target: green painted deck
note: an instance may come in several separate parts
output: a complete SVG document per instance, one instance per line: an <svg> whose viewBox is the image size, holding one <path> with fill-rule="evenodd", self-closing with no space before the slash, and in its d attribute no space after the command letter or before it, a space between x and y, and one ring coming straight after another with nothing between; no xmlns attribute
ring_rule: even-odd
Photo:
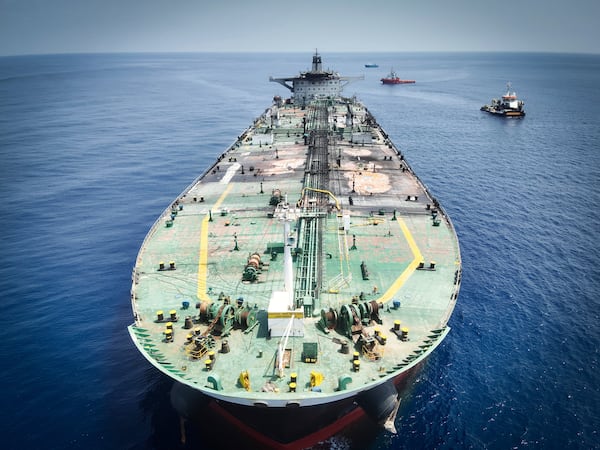
<svg viewBox="0 0 600 450"><path fill-rule="evenodd" d="M272 405L321 402L330 397L350 395L376 382L393 377L422 360L444 339L460 285L460 254L456 235L448 218L362 104L350 99L316 101L304 109L285 104L271 107L220 157L218 161L168 208L151 229L140 250L133 273L132 296L135 324L129 328L135 343L149 361L171 377L213 395L249 404L259 401ZM293 253L295 299L304 316L304 336L290 336L287 342L289 360L282 377L275 368L280 337L270 336L267 310L272 292L284 290L283 230L271 197L278 192L296 218L290 223L296 242ZM343 311L357 311L375 306L377 313L360 321L363 336L385 335L385 345L376 337L371 354L344 332ZM244 270L254 252L261 256L256 281L243 281ZM316 362L303 361L304 343L316 344ZM211 369L204 363L210 356L197 346L199 336L215 353ZM399 320L408 330L409 341L403 341L391 331ZM312 372L324 375L319 391L310 389ZM172 323L172 341L167 341L165 331L172 309L178 319ZM241 371L249 372L250 387L247 391L238 381ZM354 371L353 353L359 351L360 371ZM296 392L289 392L292 373L298 378ZM332 317L339 330L322 327ZM353 124L346 126L348 109L353 110ZM349 354L341 351L343 340L349 344ZM361 263L366 267L369 279L364 279ZM158 322L156 312L163 311L164 319ZM221 352L225 340L230 352ZM377 315L381 323L369 320Z"/></svg>

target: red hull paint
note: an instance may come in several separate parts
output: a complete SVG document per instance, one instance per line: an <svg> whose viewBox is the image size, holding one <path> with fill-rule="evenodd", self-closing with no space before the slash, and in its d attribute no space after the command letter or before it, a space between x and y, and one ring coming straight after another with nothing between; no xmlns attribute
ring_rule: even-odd
<svg viewBox="0 0 600 450"><path fill-rule="evenodd" d="M350 439L356 436L363 440L370 436L374 437L381 429L352 398L343 401L316 407L293 408L283 408L243 407L211 400L201 414L189 419L192 427L201 431L203 435L219 433L215 430L228 430L225 436L221 436L220 441L210 442L215 448L239 448L254 449L285 450L319 448L320 443L336 435L352 435ZM401 396L412 384L415 376L420 369L422 363L397 376L393 382ZM290 425L290 436L283 437L287 434L286 425ZM273 431L269 437L268 431Z"/></svg>
<svg viewBox="0 0 600 450"><path fill-rule="evenodd" d="M415 80L409 80L393 79L389 79L383 78L381 80L383 84L411 84L415 83Z"/></svg>
<svg viewBox="0 0 600 450"><path fill-rule="evenodd" d="M348 414L337 421L313 433L289 443L282 443L270 438L250 427L233 415L221 407L214 401L210 406L214 411L222 416L225 420L233 425L248 438L248 440L254 444L252 448L256 448L274 450L289 450L310 448L342 431L354 423L367 418L363 410L358 406Z"/></svg>

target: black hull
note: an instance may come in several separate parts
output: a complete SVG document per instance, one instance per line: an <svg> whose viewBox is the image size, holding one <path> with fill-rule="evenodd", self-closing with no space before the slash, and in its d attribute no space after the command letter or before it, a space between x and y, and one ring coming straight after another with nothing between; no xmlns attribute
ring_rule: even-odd
<svg viewBox="0 0 600 450"><path fill-rule="evenodd" d="M485 106L481 108L481 111L487 112L493 115L504 117L511 117L518 118L526 116L525 111L507 110L499 110Z"/></svg>
<svg viewBox="0 0 600 450"><path fill-rule="evenodd" d="M375 388L359 396L315 406L278 408L254 406L246 406L214 400L195 390L177 383L173 386L172 399L173 405L185 422L185 433L191 436L195 436L201 433L204 445L210 439L211 448L219 449L224 448L290 449L309 448L334 436L341 436L353 442L353 447L357 446L359 440L371 439L382 430L381 423L389 413L391 402L390 388ZM416 375L420 369L421 363L392 380L391 387L394 399L406 395L413 383ZM208 430L229 430L225 433L218 432L214 435Z"/></svg>

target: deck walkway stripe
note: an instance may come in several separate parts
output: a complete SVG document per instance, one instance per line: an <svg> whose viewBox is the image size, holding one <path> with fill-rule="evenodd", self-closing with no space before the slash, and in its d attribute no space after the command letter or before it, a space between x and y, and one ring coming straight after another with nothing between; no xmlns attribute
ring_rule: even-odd
<svg viewBox="0 0 600 450"><path fill-rule="evenodd" d="M383 303L384 303L392 299L398 291L415 270L423 259L423 257L410 231L405 223L401 218L397 218L397 222L401 229L414 257L410 264L379 299Z"/></svg>
<svg viewBox="0 0 600 450"><path fill-rule="evenodd" d="M201 301L206 301L210 302L211 300L207 295L207 287L208 257L208 232L210 215L207 214L203 220L200 235L200 245L198 269L197 296ZM221 204L229 193L233 185L229 184L222 194L212 207L215 211Z"/></svg>

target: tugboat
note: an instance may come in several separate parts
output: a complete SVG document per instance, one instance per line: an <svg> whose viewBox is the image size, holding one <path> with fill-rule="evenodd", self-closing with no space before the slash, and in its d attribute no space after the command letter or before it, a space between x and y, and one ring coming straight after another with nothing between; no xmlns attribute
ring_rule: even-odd
<svg viewBox="0 0 600 450"><path fill-rule="evenodd" d="M386 77L380 79L383 84L410 84L415 83L415 80L404 80L400 78L392 68L390 72Z"/></svg>
<svg viewBox="0 0 600 450"><path fill-rule="evenodd" d="M525 117L524 102L518 99L516 94L513 90L511 93L511 86L510 82L507 84L507 92L499 99L495 98L491 100L491 104L482 106L480 109L489 113L506 117Z"/></svg>

